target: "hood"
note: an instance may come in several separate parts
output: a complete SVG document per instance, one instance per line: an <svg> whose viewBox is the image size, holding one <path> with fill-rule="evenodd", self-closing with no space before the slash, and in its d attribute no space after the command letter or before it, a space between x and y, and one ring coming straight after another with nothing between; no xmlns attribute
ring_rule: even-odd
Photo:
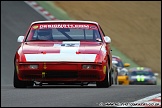
<svg viewBox="0 0 162 108"><path fill-rule="evenodd" d="M26 61L34 62L41 61L45 62L46 61L54 61L59 62L57 61L72 62L95 62L97 54L99 54L100 51L102 46L103 45L98 42L89 42L71 41L64 41L60 42L30 42L24 43L23 48L23 52L25 55Z"/></svg>
<svg viewBox="0 0 162 108"><path fill-rule="evenodd" d="M26 54L31 54L48 53L71 53L88 54L98 54L100 50L102 45L100 43L96 42L88 42L72 41L65 41L61 42L38 42L40 43L36 42L28 42L24 43L23 48L23 53Z"/></svg>

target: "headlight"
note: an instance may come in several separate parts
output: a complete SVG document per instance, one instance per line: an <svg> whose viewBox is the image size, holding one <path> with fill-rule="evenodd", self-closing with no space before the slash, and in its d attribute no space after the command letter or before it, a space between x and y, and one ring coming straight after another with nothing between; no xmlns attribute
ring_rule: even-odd
<svg viewBox="0 0 162 108"><path fill-rule="evenodd" d="M26 70L31 69L38 69L39 67L39 65L37 64L30 64L32 65L28 64L20 64L19 67L20 71L22 69L28 69Z"/></svg>
<svg viewBox="0 0 162 108"><path fill-rule="evenodd" d="M96 66L92 65L82 65L82 69L96 69Z"/></svg>
<svg viewBox="0 0 162 108"><path fill-rule="evenodd" d="M38 65L29 65L29 68L32 69L38 69Z"/></svg>

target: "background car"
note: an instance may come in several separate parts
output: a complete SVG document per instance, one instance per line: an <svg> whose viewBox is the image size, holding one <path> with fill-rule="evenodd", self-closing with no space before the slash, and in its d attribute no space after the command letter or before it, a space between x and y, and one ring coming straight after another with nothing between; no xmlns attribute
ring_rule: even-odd
<svg viewBox="0 0 162 108"><path fill-rule="evenodd" d="M132 85L156 85L157 84L157 80L156 76L158 76L158 73L154 73L151 68L143 67L133 67L135 68L130 68L129 71L129 84Z"/></svg>
<svg viewBox="0 0 162 108"><path fill-rule="evenodd" d="M113 64L112 69L112 84L117 85L118 85L118 70L117 66Z"/></svg>
<svg viewBox="0 0 162 108"><path fill-rule="evenodd" d="M129 80L128 71L124 69L121 69L119 73L118 74L118 81L119 85L129 85Z"/></svg>
<svg viewBox="0 0 162 108"><path fill-rule="evenodd" d="M116 66L117 68L118 74L117 78L118 82L118 84L123 85L128 85L129 83L129 79L128 76L129 78L128 73L128 69L125 67L129 67L131 65L128 63L123 63L122 59L118 56L114 55L112 55L112 64Z"/></svg>
<svg viewBox="0 0 162 108"><path fill-rule="evenodd" d="M119 71L124 68L127 70L127 68L125 68L130 66L130 64L128 63L123 63L122 59L118 56L114 55L112 55L112 62L114 66L115 64L118 68L118 72Z"/></svg>

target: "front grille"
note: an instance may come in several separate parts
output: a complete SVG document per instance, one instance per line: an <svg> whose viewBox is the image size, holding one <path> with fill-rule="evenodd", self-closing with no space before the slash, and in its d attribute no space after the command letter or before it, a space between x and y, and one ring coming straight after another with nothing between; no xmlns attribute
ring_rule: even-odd
<svg viewBox="0 0 162 108"><path fill-rule="evenodd" d="M81 75L78 77L85 78L98 78L98 76L96 75Z"/></svg>
<svg viewBox="0 0 162 108"><path fill-rule="evenodd" d="M65 71L56 71L58 72L52 71L49 71L45 72L45 78L77 78L78 76L78 74L75 70L74 72L70 71L71 72Z"/></svg>

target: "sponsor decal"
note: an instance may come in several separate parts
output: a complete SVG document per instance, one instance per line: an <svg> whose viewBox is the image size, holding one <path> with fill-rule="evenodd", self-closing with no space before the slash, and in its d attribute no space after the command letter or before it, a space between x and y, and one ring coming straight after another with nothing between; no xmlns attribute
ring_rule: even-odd
<svg viewBox="0 0 162 108"><path fill-rule="evenodd" d="M81 24L50 24L46 25L48 24L42 24L44 25L39 25L40 30L41 29L54 28L80 28L89 29L89 25L83 24L85 25Z"/></svg>
<svg viewBox="0 0 162 108"><path fill-rule="evenodd" d="M89 24L40 24L32 26L32 29L46 29L59 28L69 28L82 29L92 29L97 30L97 26Z"/></svg>
<svg viewBox="0 0 162 108"><path fill-rule="evenodd" d="M38 27L38 25L36 25L32 27L34 28L32 29L37 29Z"/></svg>
<svg viewBox="0 0 162 108"><path fill-rule="evenodd" d="M63 43L61 44L54 44L54 47L62 47L60 46L65 47L79 47L80 45L80 43Z"/></svg>

